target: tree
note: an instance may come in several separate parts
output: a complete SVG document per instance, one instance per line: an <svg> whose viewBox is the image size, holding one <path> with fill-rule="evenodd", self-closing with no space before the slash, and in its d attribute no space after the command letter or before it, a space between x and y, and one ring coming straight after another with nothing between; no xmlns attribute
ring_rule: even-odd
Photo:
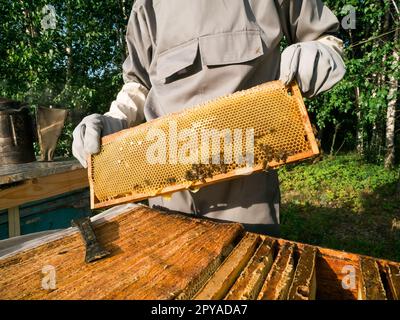
<svg viewBox="0 0 400 320"><path fill-rule="evenodd" d="M388 98L389 101L388 104L386 122L386 146L385 167L389 169L394 166L395 158L395 138L396 116L396 109L398 98L398 90L399 84L398 79L400 75L398 71L396 76L396 70L395 70L389 74L389 86L390 86ZM396 67L400 65L400 59L399 55L398 48L394 48L392 54L392 66ZM399 32L398 28L395 32L394 40L398 45L399 37Z"/></svg>
<svg viewBox="0 0 400 320"><path fill-rule="evenodd" d="M123 84L121 67L126 55L124 36L128 17L134 0L52 0L51 3L55 10L56 18L55 28L45 28L43 23L52 18L45 6L50 2L43 0L0 0L1 19L0 30L0 95L12 99L26 101L33 107L37 105L57 105L70 110L73 115L78 114L77 120L90 113L101 113L106 111ZM73 125L69 123L62 139L62 148L58 150L60 155L71 156L71 132Z"/></svg>
<svg viewBox="0 0 400 320"><path fill-rule="evenodd" d="M356 10L356 30L340 28L339 37L344 40L347 71L345 78L333 89L308 103L320 128L324 129L324 146L329 147L335 135L336 147L340 147L344 142L348 149L355 149L371 161L385 163L389 167L394 164L395 148L396 109L398 105L398 80L399 76L398 39L399 20L397 7L395 1L389 0L381 1L367 0L362 2L358 1L334 1L329 0L325 2L336 14L341 21L347 13L341 10L351 4ZM338 129L337 124L341 124L341 133L330 134L335 132L334 128Z"/></svg>

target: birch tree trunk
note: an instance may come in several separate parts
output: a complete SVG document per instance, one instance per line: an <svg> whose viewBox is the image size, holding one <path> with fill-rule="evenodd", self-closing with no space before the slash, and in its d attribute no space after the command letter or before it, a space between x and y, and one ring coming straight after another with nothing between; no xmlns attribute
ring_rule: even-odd
<svg viewBox="0 0 400 320"><path fill-rule="evenodd" d="M355 89L355 99L357 114L357 151L359 155L363 155L364 153L364 135L362 123L362 116L360 102L360 88L357 86Z"/></svg>
<svg viewBox="0 0 400 320"><path fill-rule="evenodd" d="M395 134L396 116L397 94L399 83L397 78L392 74L390 74L389 77L390 88L388 98L389 98L387 111L386 128L386 145L385 168L391 168L394 166L395 156ZM393 59L395 66L399 66L400 61L400 57L398 53L394 47L393 52ZM394 40L395 44L399 40L398 33L398 28L395 33Z"/></svg>
<svg viewBox="0 0 400 320"><path fill-rule="evenodd" d="M73 72L73 38L73 13L72 9L71 2L72 1L68 0L66 2L66 46L65 50L67 58L66 83L67 86L70 86L72 82Z"/></svg>

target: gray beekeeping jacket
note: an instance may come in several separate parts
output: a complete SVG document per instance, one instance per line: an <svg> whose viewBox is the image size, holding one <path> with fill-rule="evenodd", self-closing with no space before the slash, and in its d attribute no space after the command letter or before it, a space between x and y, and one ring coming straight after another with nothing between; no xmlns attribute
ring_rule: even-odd
<svg viewBox="0 0 400 320"><path fill-rule="evenodd" d="M125 82L137 82L145 86L149 91L144 108L145 119L149 120L190 107L202 102L278 78L280 62L280 43L284 35L290 44L300 42L317 40L322 37L336 32L339 24L333 13L318 0L137 0L133 7L128 26L127 39L129 55L123 66ZM267 173L261 173L203 188L195 194L188 191L175 193L170 201L159 197L150 200L150 205L157 205L173 210L224 220L241 222L250 230L256 232L277 235L279 228L279 209L280 195L278 178L275 171Z"/></svg>

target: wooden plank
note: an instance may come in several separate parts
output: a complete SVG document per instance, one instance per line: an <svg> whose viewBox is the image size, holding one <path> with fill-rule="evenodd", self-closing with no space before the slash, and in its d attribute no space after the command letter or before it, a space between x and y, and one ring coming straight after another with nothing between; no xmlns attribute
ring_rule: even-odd
<svg viewBox="0 0 400 320"><path fill-rule="evenodd" d="M95 231L100 243L111 252L111 256L87 265L84 261L85 251L84 245L78 232L2 259L0 261L0 299L172 299L177 297L188 285L192 279L198 278L202 271L217 257L243 234L243 228L237 223L216 223L208 220L196 219L183 215L162 213L144 206L124 212L108 220L95 224ZM56 279L56 289L48 290L42 287L43 274L42 269L47 266L54 268Z"/></svg>
<svg viewBox="0 0 400 320"><path fill-rule="evenodd" d="M293 244L284 244L280 249L277 257L257 298L259 300L286 300L287 298L289 289L293 279L294 269L294 250L295 248Z"/></svg>
<svg viewBox="0 0 400 320"><path fill-rule="evenodd" d="M65 193L88 187L87 171L83 169L76 170L30 180L20 185L6 189L0 191L0 210L18 206L28 202L39 200Z"/></svg>
<svg viewBox="0 0 400 320"><path fill-rule="evenodd" d="M393 300L400 300L400 266L388 265L386 267L387 280L388 280L389 287Z"/></svg>
<svg viewBox="0 0 400 320"><path fill-rule="evenodd" d="M37 161L29 163L23 164L14 164L4 165L0 166L0 186L11 183L20 182L27 180L61 173L78 170L82 168L81 164L76 160L56 160L51 162L41 162Z"/></svg>
<svg viewBox="0 0 400 320"><path fill-rule="evenodd" d="M227 300L255 300L259 293L267 275L271 268L273 261L273 256L275 244L275 240L266 238L259 247L246 268L239 277L225 298Z"/></svg>
<svg viewBox="0 0 400 320"><path fill-rule="evenodd" d="M224 298L226 294L247 264L254 253L260 241L260 237L257 235L248 233L245 236L234 250L201 290L195 297L195 300L218 300Z"/></svg>
<svg viewBox="0 0 400 320"><path fill-rule="evenodd" d="M292 284L289 293L288 300L316 300L316 291L317 287L316 280L316 251L317 251L315 247L307 246L300 255L300 258L297 265Z"/></svg>
<svg viewBox="0 0 400 320"><path fill-rule="evenodd" d="M21 235L20 224L20 218L19 207L8 208L8 222L9 236L10 238L15 237Z"/></svg>
<svg viewBox="0 0 400 320"><path fill-rule="evenodd" d="M376 260L361 257L360 260L360 274L358 290L358 300L387 300L386 293L382 281L378 264Z"/></svg>

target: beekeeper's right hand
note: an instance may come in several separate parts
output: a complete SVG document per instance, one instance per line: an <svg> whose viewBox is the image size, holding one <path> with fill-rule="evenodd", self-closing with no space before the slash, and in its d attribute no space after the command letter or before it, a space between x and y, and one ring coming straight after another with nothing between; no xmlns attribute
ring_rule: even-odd
<svg viewBox="0 0 400 320"><path fill-rule="evenodd" d="M137 83L132 82L124 85L122 89L117 96L116 100L112 102L109 112L103 115L97 114L89 115L83 119L73 132L73 136L72 153L86 169L87 165L87 159L89 155L100 153L101 143L101 137L111 134L136 125L144 121L144 113L143 109L145 100L147 96L148 92L147 88Z"/></svg>

